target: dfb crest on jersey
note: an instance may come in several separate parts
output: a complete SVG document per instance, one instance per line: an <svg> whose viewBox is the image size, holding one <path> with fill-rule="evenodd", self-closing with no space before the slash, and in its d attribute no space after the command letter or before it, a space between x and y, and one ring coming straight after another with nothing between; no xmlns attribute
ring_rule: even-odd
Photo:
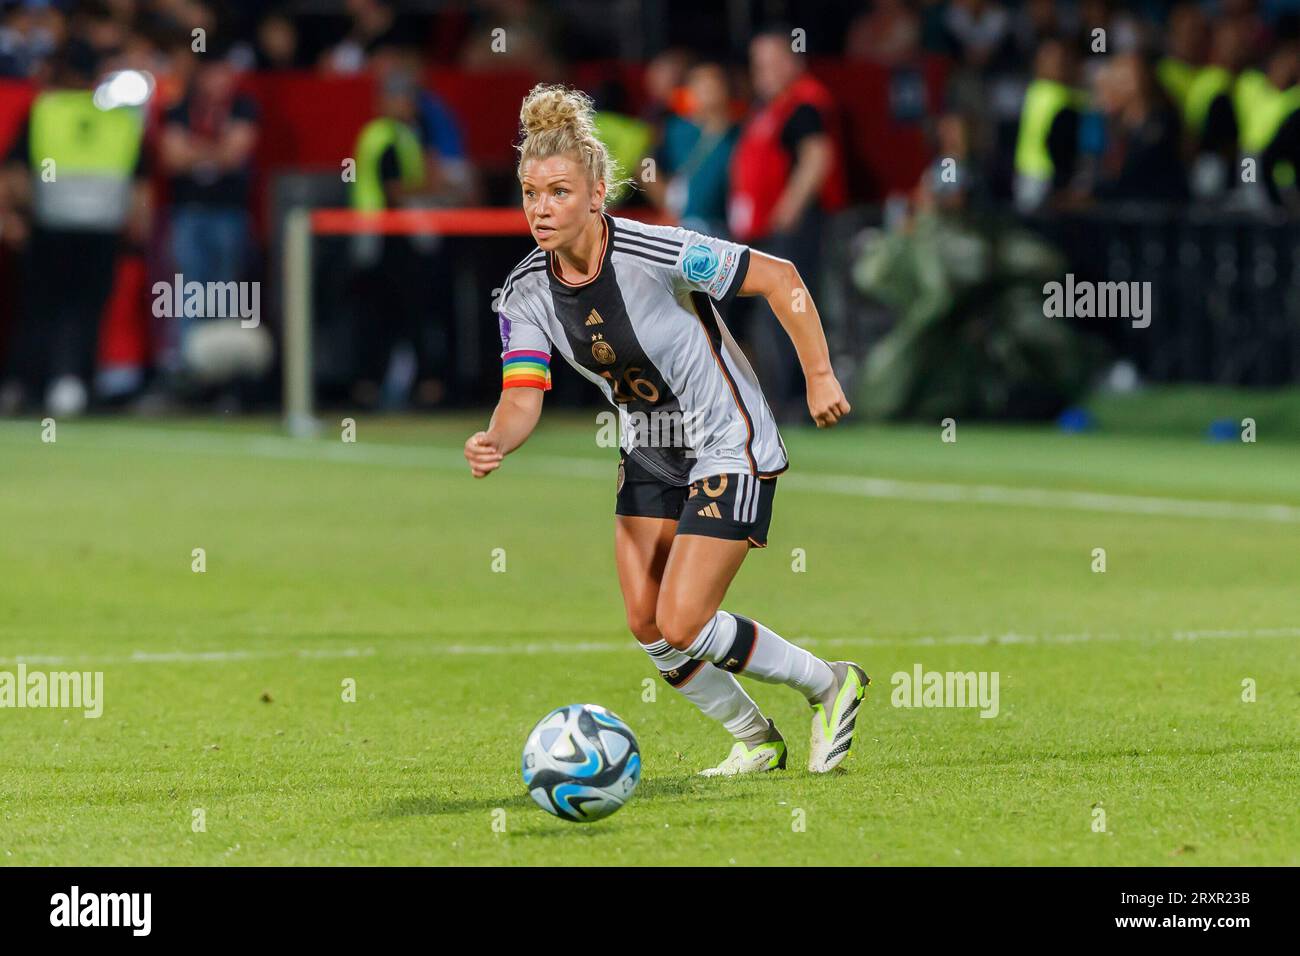
<svg viewBox="0 0 1300 956"><path fill-rule="evenodd" d="M616 355L612 346L604 340L603 336L598 333L593 335L592 354L595 360L603 365L613 365L616 361Z"/></svg>

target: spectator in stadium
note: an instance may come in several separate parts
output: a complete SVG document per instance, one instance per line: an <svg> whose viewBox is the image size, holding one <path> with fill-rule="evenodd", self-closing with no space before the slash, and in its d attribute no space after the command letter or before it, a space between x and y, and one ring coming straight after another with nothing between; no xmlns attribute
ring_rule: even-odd
<svg viewBox="0 0 1300 956"><path fill-rule="evenodd" d="M1099 177L1093 190L1094 197L1102 200L1183 201L1188 197L1186 174L1180 156L1180 128L1177 112L1164 94L1147 59L1135 51L1116 55L1099 75L1096 95L1107 124L1107 147L1103 155Z"/></svg>
<svg viewBox="0 0 1300 956"><path fill-rule="evenodd" d="M798 258L811 258L808 240L819 235L823 215L841 208L846 198L834 100L825 86L806 71L804 57L791 49L789 32L778 29L758 35L751 43L751 75L760 103L744 127L733 158L729 218L733 234L744 241L780 236Z"/></svg>
<svg viewBox="0 0 1300 956"><path fill-rule="evenodd" d="M137 29L133 28L126 33L123 43L116 51L106 56L102 62L105 73L122 69L149 71L157 79L159 74L171 69L166 49L167 43L159 43L161 37L152 30ZM191 39L188 34L183 34L184 51L190 52ZM176 34L174 30L165 36L174 45Z"/></svg>
<svg viewBox="0 0 1300 956"><path fill-rule="evenodd" d="M1250 58L1249 24L1241 18L1229 18L1215 25L1209 55L1209 62L1195 71L1182 99L1183 129L1192 158L1191 189L1198 197L1209 198L1222 195L1234 188L1238 180L1236 171L1240 142L1240 130L1237 117L1236 91L1240 72ZM1241 86L1244 93L1248 87L1248 83Z"/></svg>
<svg viewBox="0 0 1300 956"><path fill-rule="evenodd" d="M695 61L693 54L682 48L673 47L659 52L647 62L643 75L643 102L639 118L650 126L652 133L651 151L657 155L663 143L668 122L674 117L685 117L688 112L685 83L688 70Z"/></svg>
<svg viewBox="0 0 1300 956"><path fill-rule="evenodd" d="M561 71L559 59L556 54L558 29L554 17L543 5L526 0L482 0L475 8L475 23L462 55L462 66L476 71L524 69L543 80L557 79Z"/></svg>
<svg viewBox="0 0 1300 956"><path fill-rule="evenodd" d="M100 63L119 53L125 45L130 29L129 20L122 16L102 0L83 0L73 7L70 25L72 34L90 45Z"/></svg>
<svg viewBox="0 0 1300 956"><path fill-rule="evenodd" d="M369 211L397 208L409 197L423 194L427 187L430 158L424 152L419 121L419 87L414 77L405 70L391 70L377 76L379 91L379 115L362 128L355 148L356 172L351 191L351 201L354 208Z"/></svg>
<svg viewBox="0 0 1300 956"><path fill-rule="evenodd" d="M437 405L445 396L448 354L445 325L431 321L433 289L451 284L447 259L431 247L432 237L370 234L354 236L353 255L356 270L351 292L362 327L358 330L357 371L352 400L364 408L405 406L411 381L399 381L390 375L396 345L405 340L415 354L415 402L421 406ZM420 106L422 92L411 70L397 65L378 74L379 115L363 127L355 148L356 178L350 188L353 209L375 211L426 206L435 201L442 181L436 150L422 138Z"/></svg>
<svg viewBox="0 0 1300 956"><path fill-rule="evenodd" d="M222 14L219 18L217 6L200 0L155 0L153 7L142 19L150 26L150 32L159 31L174 38L179 34L188 48L195 52L192 45L200 39L205 49L209 41L215 41L224 48L233 46L233 27L226 24L225 20L229 13L229 4L221 4L220 9Z"/></svg>
<svg viewBox="0 0 1300 956"><path fill-rule="evenodd" d="M967 209L973 198L979 198L983 192L984 178L979 161L972 153L967 123L961 115L956 113L944 113L935 123L935 160L921 178L915 191L914 202L917 213L957 214Z"/></svg>
<svg viewBox="0 0 1300 956"><path fill-rule="evenodd" d="M806 71L804 55L792 51L790 29L775 28L757 35L750 44L751 82L760 102L744 127L732 158L728 221L733 238L794 262L809 289L816 293L820 268L822 232L826 215L843 207L847 198L835 100L823 84ZM776 400L797 412L802 393L797 357L775 320L755 322L753 345Z"/></svg>
<svg viewBox="0 0 1300 956"><path fill-rule="evenodd" d="M1183 2L1174 7L1168 16L1167 31L1168 41L1166 53L1157 64L1157 76L1166 93L1180 111L1184 111L1190 89L1205 60L1209 36L1208 21L1203 10L1195 3Z"/></svg>
<svg viewBox="0 0 1300 956"><path fill-rule="evenodd" d="M5 242L25 246L24 273L25 306L14 334L7 377L0 387L0 413L14 414L44 393L45 409L54 416L70 416L82 413L90 403L101 318L112 291L119 245L125 231L138 241L146 235L149 216L142 150L143 125L137 111L128 108L100 109L92 95L99 69L96 51L87 43L74 37L54 60L51 87L38 94L8 155L5 171Z"/></svg>
<svg viewBox="0 0 1300 956"><path fill-rule="evenodd" d="M446 103L431 90L421 87L419 91L419 123L422 143L430 159L430 192L444 205L473 204L479 195L479 184L464 143L464 135L458 120Z"/></svg>
<svg viewBox="0 0 1300 956"><path fill-rule="evenodd" d="M282 10L274 10L264 16L257 24L255 41L253 49L254 62L256 69L271 71L301 68L299 39L297 27L293 19Z"/></svg>
<svg viewBox="0 0 1300 956"><path fill-rule="evenodd" d="M1111 0L1080 0L1078 7L1079 13L1077 26L1081 32L1081 48L1091 51L1095 41L1104 39L1104 52L1111 54L1123 52L1138 52L1144 41L1144 22L1132 4L1119 4ZM1094 33L1099 29L1105 32L1100 37Z"/></svg>
<svg viewBox="0 0 1300 956"><path fill-rule="evenodd" d="M1006 9L1000 4L989 0L953 0L947 9L944 21L950 48L953 54L964 66L982 71L990 66L1003 50L1008 37L1011 21Z"/></svg>
<svg viewBox="0 0 1300 956"><path fill-rule="evenodd" d="M1143 21L1125 4L1118 4L1110 0L1079 0L1078 32L1075 49L1084 54L1080 62L1079 85L1085 89L1095 89L1099 72L1111 63L1111 58L1121 53L1142 51L1144 43Z"/></svg>
<svg viewBox="0 0 1300 956"><path fill-rule="evenodd" d="M1027 64L1032 63L1035 54L1041 43L1049 37L1070 35L1076 31L1075 20L1053 0L1028 0L1015 12L1009 32L1008 43L1011 55L1016 63Z"/></svg>
<svg viewBox="0 0 1300 956"><path fill-rule="evenodd" d="M33 76L57 46L62 34L63 22L62 12L52 6L38 7L23 3L13 3L6 6L0 26L0 76L22 78Z"/></svg>
<svg viewBox="0 0 1300 956"><path fill-rule="evenodd" d="M631 114L627 108L627 95L623 84L617 80L608 80L601 84L594 98L595 111L593 119L597 136L606 147L613 162L621 175L633 180L632 186L617 183L611 186L608 196L609 206L628 205L645 205L644 193L639 190L646 185L645 160L652 156L655 131L651 124Z"/></svg>
<svg viewBox="0 0 1300 956"><path fill-rule="evenodd" d="M1288 23L1288 33L1281 37L1268 62L1266 82L1253 85L1244 130L1243 147L1258 159L1257 180L1263 184L1271 204L1288 206L1293 212L1300 211L1300 204L1297 200L1297 171L1300 167L1300 85L1300 39L1296 35L1295 24Z"/></svg>
<svg viewBox="0 0 1300 956"><path fill-rule="evenodd" d="M869 11L858 16L850 25L845 46L845 54L850 58L866 60L886 67L892 67L912 62L919 53L921 32L920 17L901 0L874 0Z"/></svg>
<svg viewBox="0 0 1300 956"><path fill-rule="evenodd" d="M646 65L643 79L645 103L640 117L661 131L669 117L682 115L686 112L684 88L687 74L693 61L689 52L680 48L671 48L661 52L650 59Z"/></svg>
<svg viewBox="0 0 1300 956"><path fill-rule="evenodd" d="M1270 44L1270 30L1260 10L1260 4L1253 0L1221 0L1217 5L1217 18L1219 22L1238 21L1246 36L1249 48L1253 50L1265 50ZM1289 14L1294 12L1294 4L1286 0L1271 4L1275 13Z"/></svg>
<svg viewBox="0 0 1300 956"><path fill-rule="evenodd" d="M1023 63L1012 59L1011 17L1004 5L990 0L954 0L946 6L943 22L944 52L954 62L946 83L946 96L950 105L968 117L973 145L979 152L991 152L1000 135L1004 139L1009 136L1015 117L1015 106L1023 89Z"/></svg>
<svg viewBox="0 0 1300 956"><path fill-rule="evenodd" d="M252 236L249 208L252 179L252 160L258 137L258 115L255 101L236 90L237 77L222 45L214 45L200 58L193 79L181 102L166 113L159 146L159 161L170 179L169 253L172 263L185 282L220 283L244 280L250 263ZM168 357L167 365L177 366L194 326L192 318L180 316L172 337L178 351Z"/></svg>
<svg viewBox="0 0 1300 956"><path fill-rule="evenodd" d="M356 173L351 190L351 206L367 212L399 207L408 195L417 195L423 191L427 180L426 159L421 143L419 124L419 88L414 78L408 72L395 70L379 77L379 115L364 126L355 147Z"/></svg>
<svg viewBox="0 0 1300 956"><path fill-rule="evenodd" d="M326 70L341 73L358 73L366 69L371 55L380 48L396 46L420 46L419 42L409 23L401 18L391 0L347 0L347 11L352 20L349 29L342 39L324 54L321 63Z"/></svg>
<svg viewBox="0 0 1300 956"><path fill-rule="evenodd" d="M1074 181L1079 159L1079 128L1082 97L1074 87L1075 59L1070 46L1059 37L1045 39L1035 54L1033 79L1027 87L1022 107L1015 148L1015 174L1014 193L1015 205L1021 212L1032 212L1062 196Z"/></svg>
<svg viewBox="0 0 1300 956"><path fill-rule="evenodd" d="M416 125L425 160L425 182L419 193L430 203L449 206L469 204L477 198L479 187L474 169L469 159L460 122L448 105L433 91L418 83L418 78L424 65L419 53L411 47L385 46L376 49L370 58L371 72L382 86L388 76L398 75L407 78L416 85L417 107Z"/></svg>
<svg viewBox="0 0 1300 956"><path fill-rule="evenodd" d="M739 137L739 128L732 118L729 77L725 67L715 61L695 65L687 75L686 117L670 115L665 124L663 139L658 155L658 176L645 186L655 204L677 218L682 226L710 235L726 235L728 173L731 157Z"/></svg>

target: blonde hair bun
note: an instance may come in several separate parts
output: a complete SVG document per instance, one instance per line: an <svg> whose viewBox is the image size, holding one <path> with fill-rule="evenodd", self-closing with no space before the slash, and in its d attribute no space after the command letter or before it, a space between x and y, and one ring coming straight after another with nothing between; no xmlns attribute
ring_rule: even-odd
<svg viewBox="0 0 1300 956"><path fill-rule="evenodd" d="M596 133L594 104L590 96L579 90L555 84L537 84L524 98L520 112L520 129L522 140L518 147L520 158L517 174L522 182L522 168L527 162L561 155L573 157L585 172L592 190L602 180L606 186L606 200L631 181L618 179L619 171L608 150Z"/></svg>
<svg viewBox="0 0 1300 956"><path fill-rule="evenodd" d="M592 99L581 91L557 85L538 84L525 96L520 113L520 127L525 137L531 136L552 130L568 129L576 133L587 133L594 136L594 108Z"/></svg>

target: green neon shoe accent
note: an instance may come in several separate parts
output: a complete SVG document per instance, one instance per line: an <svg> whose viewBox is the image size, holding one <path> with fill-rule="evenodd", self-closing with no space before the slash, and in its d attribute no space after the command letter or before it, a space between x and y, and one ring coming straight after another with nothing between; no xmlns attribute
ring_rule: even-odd
<svg viewBox="0 0 1300 956"><path fill-rule="evenodd" d="M865 697L866 685L858 678L856 670L850 667L845 681L837 694L833 708L833 713L836 717L835 725L838 725L838 715L847 707L850 700L855 699L861 700ZM819 726L824 739L828 742L833 742L835 730L827 716L825 706L819 702L813 705L814 712L820 716ZM850 696L846 697L846 692L850 692Z"/></svg>
<svg viewBox="0 0 1300 956"><path fill-rule="evenodd" d="M784 768L786 760L786 747L782 741L762 743L751 750L747 750L747 754L753 755L765 750L770 751L771 756L767 763L767 769Z"/></svg>
<svg viewBox="0 0 1300 956"><path fill-rule="evenodd" d="M772 727L772 732L776 735L776 739L763 742L748 748L742 741L736 741L727 759L719 766L701 771L699 775L706 776L731 775L723 772L722 768L733 761L741 759L752 764L750 769L742 772L746 773L763 772L775 769L785 769L787 761L788 752L783 739Z"/></svg>
<svg viewBox="0 0 1300 956"><path fill-rule="evenodd" d="M775 729L774 724L769 720L770 735L777 739L770 739L745 750L746 757L754 756L766 750L772 754L766 766L769 770L774 766L784 769L787 753L784 740ZM744 742L737 741L741 747L745 747Z"/></svg>
<svg viewBox="0 0 1300 956"><path fill-rule="evenodd" d="M828 721L825 708L821 703L816 703L814 707L815 714L820 717L819 728L824 739L831 742L833 732Z"/></svg>

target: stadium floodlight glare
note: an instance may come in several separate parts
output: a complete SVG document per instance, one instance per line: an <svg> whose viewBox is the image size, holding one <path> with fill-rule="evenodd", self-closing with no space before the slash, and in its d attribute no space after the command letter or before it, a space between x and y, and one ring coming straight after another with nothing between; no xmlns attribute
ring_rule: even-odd
<svg viewBox="0 0 1300 956"><path fill-rule="evenodd" d="M101 110L106 111L121 107L140 107L146 104L152 96L156 86L155 78L148 71L122 70L109 73L98 85L93 96L94 105Z"/></svg>

